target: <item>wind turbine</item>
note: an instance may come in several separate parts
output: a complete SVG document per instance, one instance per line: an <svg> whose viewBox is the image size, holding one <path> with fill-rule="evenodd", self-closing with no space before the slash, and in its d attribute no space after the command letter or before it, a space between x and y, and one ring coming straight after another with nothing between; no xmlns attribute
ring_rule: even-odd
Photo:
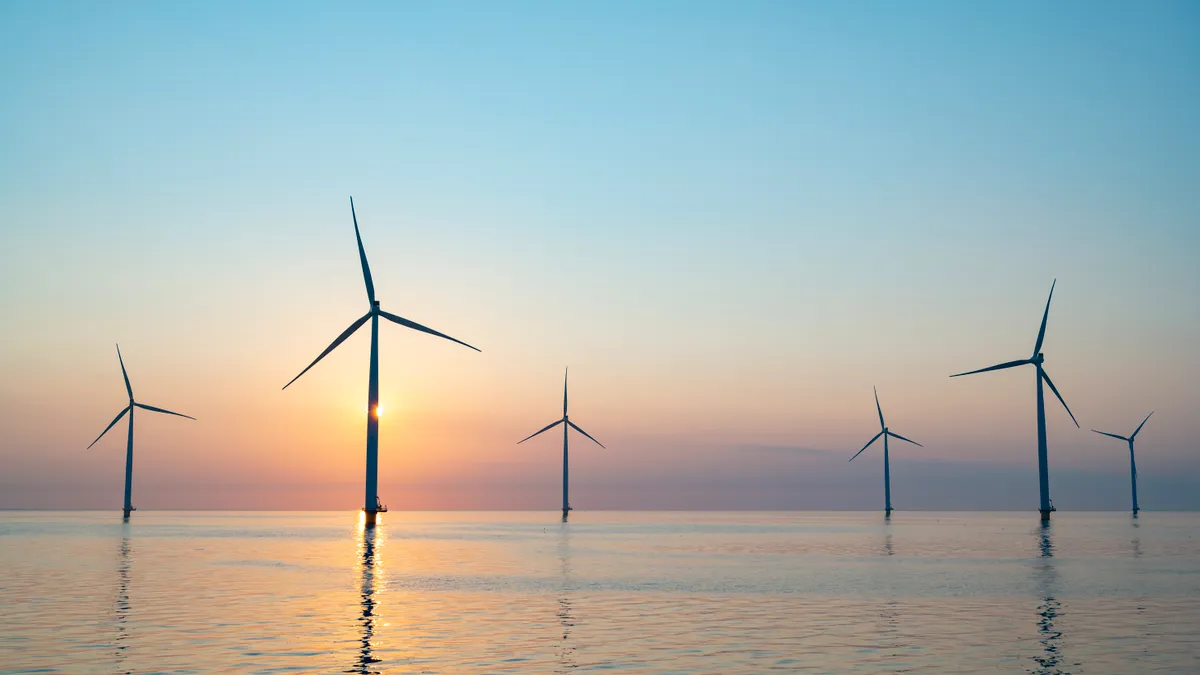
<svg viewBox="0 0 1200 675"><path fill-rule="evenodd" d="M885 515L889 517L892 510L890 495L890 474L888 436L922 447L921 444L890 431L886 425L878 399L877 390L875 390L875 400L882 430L875 436L848 461L852 461L881 437L883 438L884 456L885 502Z"/></svg>
<svg viewBox="0 0 1200 675"><path fill-rule="evenodd" d="M127 392L129 396L129 405L120 412L105 429L87 448L94 446L127 412L129 416L124 495L123 516L127 520L135 509L131 504L132 464L133 466L134 406L150 411L179 416L194 420L196 418L160 408L135 402L129 379L117 344L117 351Z"/></svg>
<svg viewBox="0 0 1200 675"><path fill-rule="evenodd" d="M566 520L568 513L571 509L568 496L569 485L568 478L568 427L574 429L604 449L602 444L574 423L569 420L568 411L567 380L567 372L565 369L564 377L563 415L561 419L552 423L535 433L518 442L520 444L563 423L563 481L562 504L563 519Z"/></svg>
<svg viewBox="0 0 1200 675"><path fill-rule="evenodd" d="M382 310L375 296L372 278L359 231L352 196L350 202L360 260L370 308L367 313L355 321L324 350L318 357L285 386L284 390L360 328L370 319L371 325L371 339L367 423L365 495L363 511L366 517L365 521L368 526L374 526L378 512L387 511L380 505L377 492L378 459L378 325L380 317L409 328L449 340L480 352L478 348L417 323Z"/></svg>
<svg viewBox="0 0 1200 675"><path fill-rule="evenodd" d="M1034 365L1036 370L1037 386L1037 407L1040 510L1042 522L1050 521L1050 513L1055 510L1049 495L1046 430L1044 405L1043 380L1049 387L1064 407L1077 427L1078 423L1053 383L1043 368L1044 356L1041 350L1045 334L1049 310L1056 279L1052 285L1032 356L1032 358L1008 362L977 370L949 376L954 377L1010 368L1025 365Z"/></svg>
<svg viewBox="0 0 1200 675"><path fill-rule="evenodd" d="M1137 435L1153 413L1153 410L1129 437L1125 437L1115 434L1100 431L1092 429L1095 433L1121 440L1126 441L1128 444L1130 455L1132 498L1132 513L1136 516L1139 510L1137 495L1137 473L1134 452L1134 440Z"/></svg>

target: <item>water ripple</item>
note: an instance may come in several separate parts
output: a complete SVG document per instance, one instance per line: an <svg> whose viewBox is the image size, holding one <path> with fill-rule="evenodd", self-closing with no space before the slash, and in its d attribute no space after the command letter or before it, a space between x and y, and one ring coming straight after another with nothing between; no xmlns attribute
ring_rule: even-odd
<svg viewBox="0 0 1200 675"><path fill-rule="evenodd" d="M353 514L139 514L131 524L114 523L111 514L0 513L0 673L194 673L198 672L457 673L603 672L640 673L888 672L1191 673L1199 668L1200 545L1194 537L1200 516L1144 513L1137 522L1111 514L1061 514L1050 528L1037 527L1026 514L905 514L886 523L873 514L575 514L567 525L541 514L391 514L378 529L357 528Z"/></svg>

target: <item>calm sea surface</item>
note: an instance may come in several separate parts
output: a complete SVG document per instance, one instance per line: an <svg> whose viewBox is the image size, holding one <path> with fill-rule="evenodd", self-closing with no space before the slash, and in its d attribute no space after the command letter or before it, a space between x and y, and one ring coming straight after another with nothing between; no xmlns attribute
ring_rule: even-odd
<svg viewBox="0 0 1200 675"><path fill-rule="evenodd" d="M689 513L575 512L567 525L553 513L389 513L375 530L363 530L355 513L138 512L127 525L114 513L0 512L0 672L137 673L233 672L408 673L543 673L595 670L628 673L898 672L1095 673L1198 673L1200 663L1200 514L1060 514L1045 530L1032 514L895 514L889 525L878 513Z"/></svg>

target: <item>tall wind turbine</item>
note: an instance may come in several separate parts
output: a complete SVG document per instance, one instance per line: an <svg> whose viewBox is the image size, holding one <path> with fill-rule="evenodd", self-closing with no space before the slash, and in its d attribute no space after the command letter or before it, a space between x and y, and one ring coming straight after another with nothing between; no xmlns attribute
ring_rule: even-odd
<svg viewBox="0 0 1200 675"><path fill-rule="evenodd" d="M1041 350L1045 334L1049 310L1056 279L1052 285L1032 356L1032 358L1008 362L977 370L949 376L954 377L1010 368L1025 365L1034 365L1036 370L1037 388L1038 457L1039 463L1040 514L1043 522L1049 521L1051 512L1055 510L1049 495L1046 430L1044 405L1043 382L1049 387L1064 407L1077 427L1078 423L1043 367L1044 356Z"/></svg>
<svg viewBox="0 0 1200 675"><path fill-rule="evenodd" d="M875 390L875 400L882 430L875 436L848 461L852 461L881 437L883 438L884 458L885 502L885 515L889 516L893 509L891 504L890 493L890 471L888 437L893 437L899 440L911 443L920 447L924 447L918 443L893 432L886 426L877 395L877 390Z"/></svg>
<svg viewBox="0 0 1200 675"><path fill-rule="evenodd" d="M574 429L604 449L602 444L574 423L569 420L568 411L567 378L567 372L565 369L564 377L563 415L561 419L552 423L535 433L518 442L520 444L563 423L563 471L562 510L564 522L571 509L568 496L569 486L568 475L568 461L569 457L568 448L568 427Z"/></svg>
<svg viewBox="0 0 1200 675"><path fill-rule="evenodd" d="M133 466L134 408L137 407L150 411L179 416L194 420L194 417L135 402L131 385L117 344L118 357L129 399L129 405L120 412L105 429L87 448L94 446L127 412L129 416L124 495L123 517L128 519L135 508L131 504L132 464Z"/></svg>
<svg viewBox="0 0 1200 675"><path fill-rule="evenodd" d="M380 505L377 492L378 460L378 324L380 316L403 326L452 341L477 351L482 351L466 343L417 323L382 310L375 296L372 278L359 231L352 196L350 202L360 260L370 308L367 313L355 321L324 350L314 361L283 387L284 390L360 328L370 319L371 325L371 339L367 423L365 495L363 508L367 525L375 525L377 513L387 509Z"/></svg>
<svg viewBox="0 0 1200 675"><path fill-rule="evenodd" d="M1140 510L1137 497L1137 473L1134 452L1134 440L1137 435L1153 413L1153 410L1129 437L1125 437L1115 434L1100 431L1092 429L1095 433L1125 441L1128 443L1130 455L1132 497L1132 513L1136 516Z"/></svg>

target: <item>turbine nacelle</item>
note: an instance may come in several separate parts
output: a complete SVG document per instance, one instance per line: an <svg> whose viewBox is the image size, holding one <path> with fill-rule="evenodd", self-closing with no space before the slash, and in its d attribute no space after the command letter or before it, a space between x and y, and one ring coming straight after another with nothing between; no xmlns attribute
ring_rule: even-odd
<svg viewBox="0 0 1200 675"><path fill-rule="evenodd" d="M380 301L373 299L371 309L370 311L372 315L377 315L381 312Z"/></svg>
<svg viewBox="0 0 1200 675"><path fill-rule="evenodd" d="M1038 352L1030 359L1030 363L1037 365L1041 365L1045 361L1043 352Z"/></svg>

